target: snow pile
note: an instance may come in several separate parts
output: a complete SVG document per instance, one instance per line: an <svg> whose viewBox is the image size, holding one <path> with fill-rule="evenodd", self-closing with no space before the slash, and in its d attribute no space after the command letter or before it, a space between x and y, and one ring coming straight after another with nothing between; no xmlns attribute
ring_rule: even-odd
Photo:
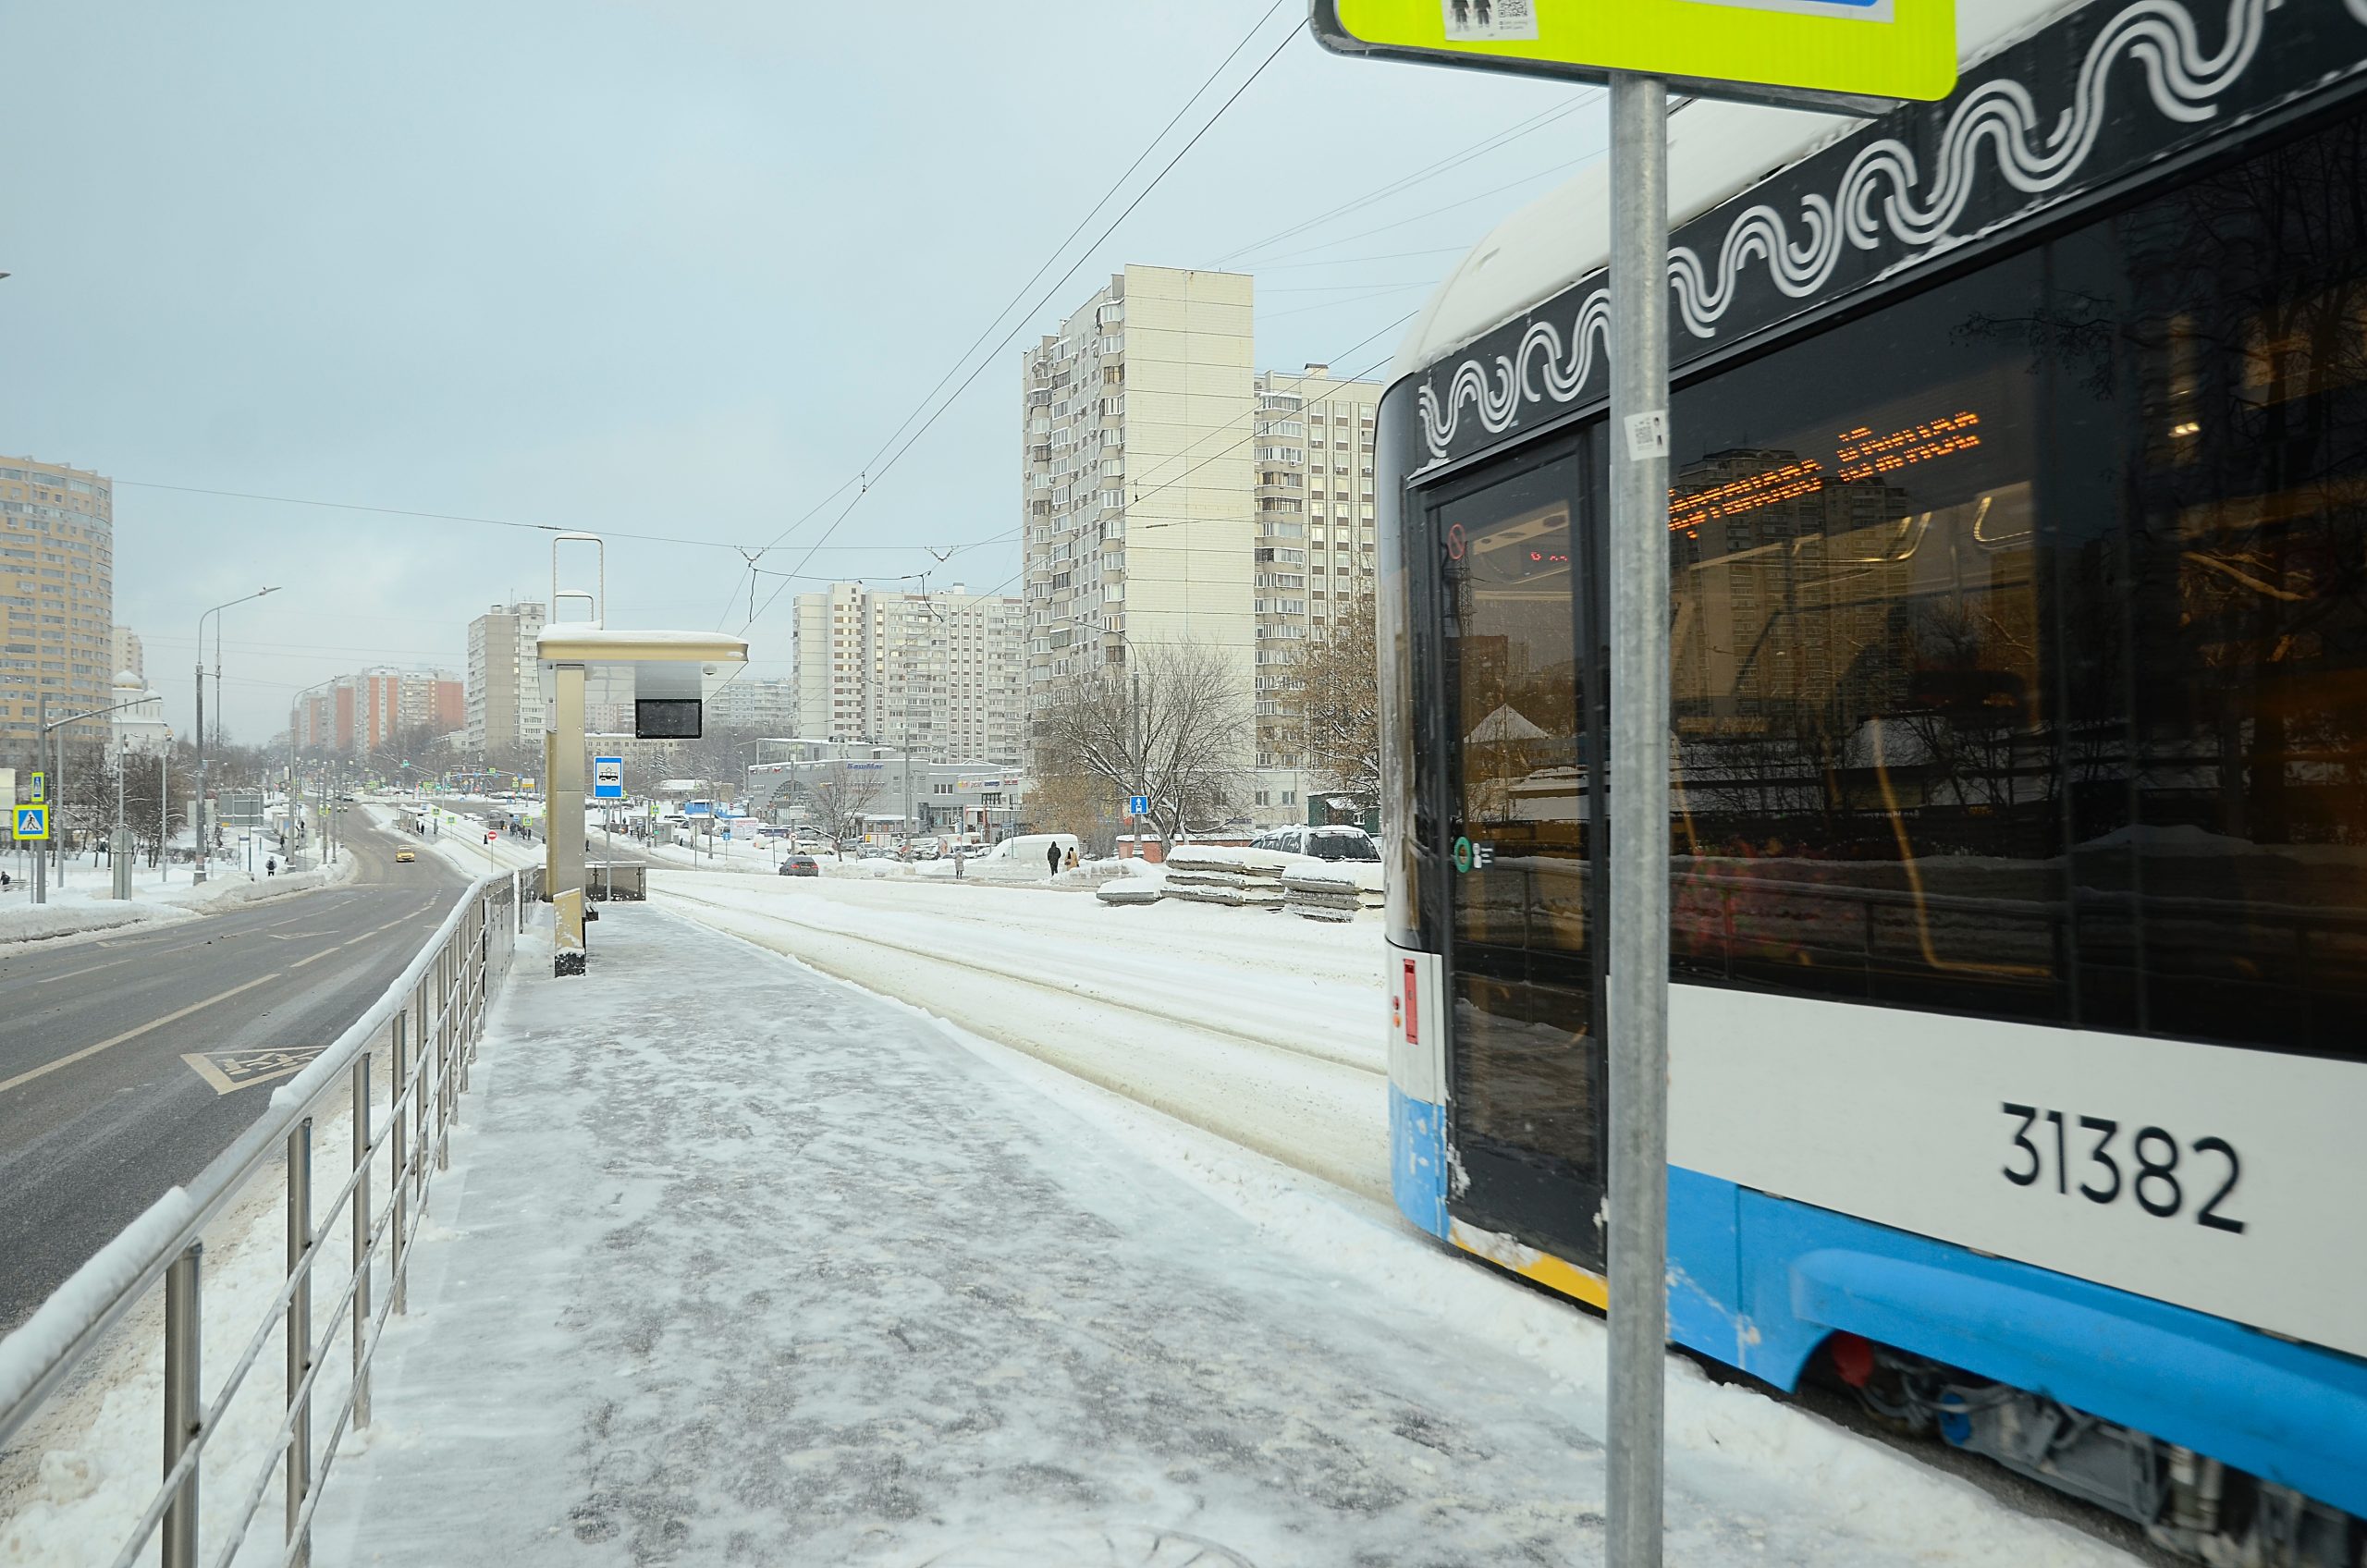
<svg viewBox="0 0 2367 1568"><path fill-rule="evenodd" d="M190 913L167 904L114 900L94 900L77 898L36 905L29 903L0 910L0 943L43 940L124 927L189 918Z"/></svg>
<svg viewBox="0 0 2367 1568"><path fill-rule="evenodd" d="M299 872L288 872L251 879L215 877L205 884L174 889L179 896L174 900L179 906L205 913L238 908L281 897L340 885L352 879L357 864L350 856L342 856L333 865Z"/></svg>
<svg viewBox="0 0 2367 1568"><path fill-rule="evenodd" d="M1264 851L1186 848L1170 854L1166 861L1166 891L1171 899L1236 907L1269 907L1281 904L1282 896L1280 879L1287 858Z"/></svg>
<svg viewBox="0 0 2367 1568"><path fill-rule="evenodd" d="M1284 907L1304 918L1337 923L1352 920L1359 910L1381 908L1385 900L1380 888L1362 887L1362 880L1348 868L1348 864L1312 860L1283 871Z"/></svg>

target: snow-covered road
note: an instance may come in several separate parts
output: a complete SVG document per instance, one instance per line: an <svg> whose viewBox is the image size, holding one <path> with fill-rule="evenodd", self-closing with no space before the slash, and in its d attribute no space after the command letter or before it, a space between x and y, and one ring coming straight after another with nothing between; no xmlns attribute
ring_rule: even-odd
<svg viewBox="0 0 2367 1568"><path fill-rule="evenodd" d="M1381 946L1375 925L1324 925L1272 913L1178 903L1115 909L1082 893L898 878L754 878L660 871L651 876L652 899L694 919L920 1008L1096 1084L1380 1202L1388 1201Z"/></svg>
<svg viewBox="0 0 2367 1568"><path fill-rule="evenodd" d="M1382 1210L973 1037L644 906L615 908L589 977L554 982L526 961L497 1007L436 1217L452 1233L416 1253L411 1317L389 1330L368 1448L349 1457L324 1504L318 1560L346 1563L871 1562L920 1565L1594 1563L1601 1559L1601 1330L1594 1319L1445 1255ZM1671 1562L2099 1564L2126 1559L1744 1389L1713 1386L1679 1361L1671 1370Z"/></svg>

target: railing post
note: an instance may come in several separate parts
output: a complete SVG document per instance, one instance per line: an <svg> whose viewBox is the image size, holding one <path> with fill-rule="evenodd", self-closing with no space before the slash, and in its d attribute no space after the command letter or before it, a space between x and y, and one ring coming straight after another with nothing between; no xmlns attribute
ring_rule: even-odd
<svg viewBox="0 0 2367 1568"><path fill-rule="evenodd" d="M392 1312L406 1315L405 1253L408 1171L406 1158L406 1121L398 1106L409 1084L406 1047L406 1014L399 1009L392 1021L391 1047L389 1178L391 1206L389 1280Z"/></svg>
<svg viewBox="0 0 2367 1568"><path fill-rule="evenodd" d="M414 1194L423 1210L428 1161L432 1153L430 1096L434 1089L434 1048L428 998L432 978L423 975L413 995L416 1050L414 1108L416 1133L411 1158L415 1169Z"/></svg>
<svg viewBox="0 0 2367 1568"><path fill-rule="evenodd" d="M370 1056L366 1048L358 1056L350 1072L353 1129L353 1164L358 1174L350 1204L353 1292L350 1311L353 1427L358 1431L370 1426L370 1378L365 1360L371 1294L369 1240L372 1216L368 1164L370 1159Z"/></svg>
<svg viewBox="0 0 2367 1568"><path fill-rule="evenodd" d="M286 1538L292 1544L292 1561L301 1563L309 1558L309 1543L297 1541L298 1525L309 1489L311 1460L309 1395L299 1394L310 1367L311 1283L310 1279L312 1119L307 1117L288 1133L287 1146L287 1262L288 1278L296 1282L284 1325L287 1402L294 1416L285 1462Z"/></svg>
<svg viewBox="0 0 2367 1568"><path fill-rule="evenodd" d="M202 1427L200 1373L202 1344L200 1298L202 1243L192 1243L169 1267L166 1275L163 1423L163 1469L169 1476ZM198 1558L199 1471L194 1464L167 1505L162 1522L161 1568L194 1568Z"/></svg>
<svg viewBox="0 0 2367 1568"><path fill-rule="evenodd" d="M448 980L450 970L450 949L448 943L439 949L434 967L437 995L436 1036L436 1096L435 1170L448 1170L448 1134L454 1110L451 1093L451 994Z"/></svg>

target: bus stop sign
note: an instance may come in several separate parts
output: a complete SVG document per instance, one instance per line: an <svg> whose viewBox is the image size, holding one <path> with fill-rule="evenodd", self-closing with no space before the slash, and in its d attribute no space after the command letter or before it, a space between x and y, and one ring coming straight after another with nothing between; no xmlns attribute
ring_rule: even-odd
<svg viewBox="0 0 2367 1568"><path fill-rule="evenodd" d="M621 757L610 757L594 758L594 798L600 800L621 800L623 796Z"/></svg>
<svg viewBox="0 0 2367 1568"><path fill-rule="evenodd" d="M1597 82L1617 70L1659 77L1680 93L1797 106L1876 111L1897 100L1936 101L1952 92L1958 68L1955 0L1312 0L1310 25L1320 44L1337 53Z"/></svg>

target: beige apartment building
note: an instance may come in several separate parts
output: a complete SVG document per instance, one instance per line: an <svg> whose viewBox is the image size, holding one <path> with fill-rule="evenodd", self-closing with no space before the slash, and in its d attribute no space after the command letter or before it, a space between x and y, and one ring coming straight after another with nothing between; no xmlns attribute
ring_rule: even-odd
<svg viewBox="0 0 2367 1568"><path fill-rule="evenodd" d="M1291 668L1306 648L1348 615L1369 613L1375 560L1374 463L1377 405L1384 384L1332 376L1327 364L1309 364L1300 374L1263 373L1256 380L1255 466L1257 535L1253 564L1257 733L1253 815L1259 822L1304 820L1307 792L1320 785L1307 771L1301 729L1291 717Z"/></svg>
<svg viewBox="0 0 2367 1568"><path fill-rule="evenodd" d="M1245 688L1251 678L1256 626L1251 580L1254 278L1243 274L1129 265L1023 357L1022 457L1027 707L1040 708L1063 679L1098 666L1125 664L1129 647L1196 641L1239 660Z"/></svg>
<svg viewBox="0 0 2367 1568"><path fill-rule="evenodd" d="M1023 761L1026 614L1018 596L971 594L962 584L944 594L877 593L859 583L839 583L796 597L794 626L795 735L825 741L870 742L938 764L979 764L1016 769Z"/></svg>
<svg viewBox="0 0 2367 1568"><path fill-rule="evenodd" d="M546 617L546 606L536 602L496 605L471 622L468 631L466 680L461 729L463 750L480 755L522 747L538 758L544 742L538 640Z"/></svg>
<svg viewBox="0 0 2367 1568"><path fill-rule="evenodd" d="M40 698L46 694L52 717L104 707L113 701L112 485L101 475L32 459L0 457L0 745L20 768L31 766L39 731ZM110 730L104 717L58 731L83 740L104 740Z"/></svg>
<svg viewBox="0 0 2367 1568"><path fill-rule="evenodd" d="M117 672L129 671L145 678L143 643L140 635L126 626L115 626L112 632L112 655L110 661Z"/></svg>

